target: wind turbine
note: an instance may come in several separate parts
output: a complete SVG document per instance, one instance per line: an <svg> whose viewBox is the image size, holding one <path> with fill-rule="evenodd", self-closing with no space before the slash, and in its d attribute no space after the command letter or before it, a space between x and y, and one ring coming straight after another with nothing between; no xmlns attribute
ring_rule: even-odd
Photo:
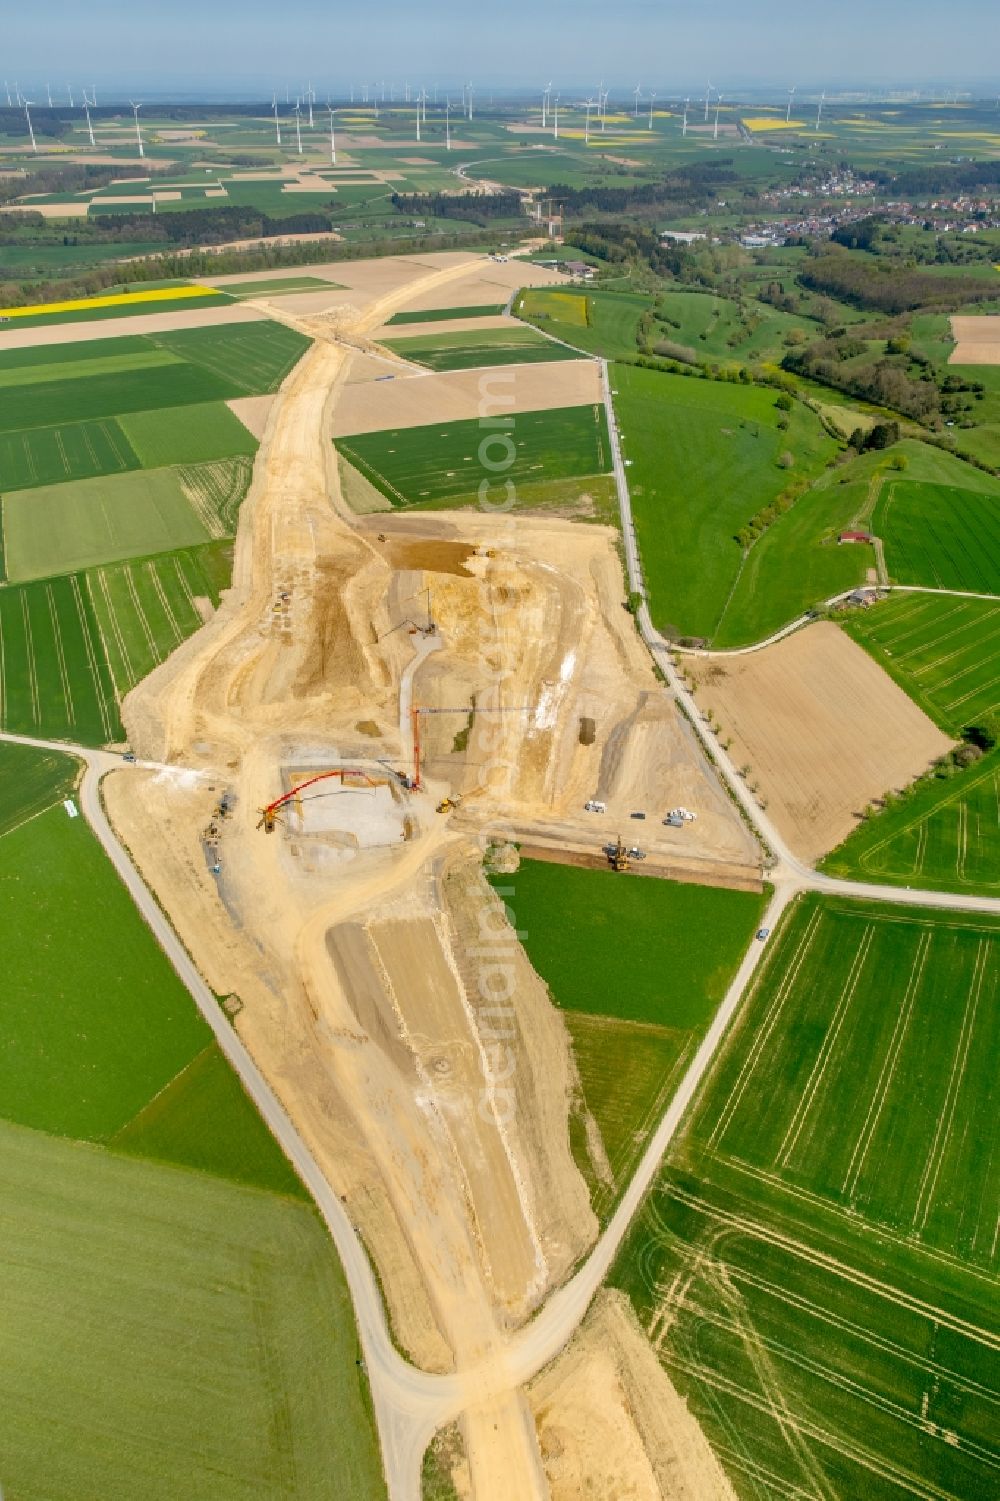
<svg viewBox="0 0 1000 1501"><path fill-rule="evenodd" d="M84 106L90 142L92 148L96 146L89 109L89 102L86 90L84 88Z"/></svg>
<svg viewBox="0 0 1000 1501"><path fill-rule="evenodd" d="M24 97L22 102L25 112L29 135L33 152L37 153L38 149L31 120L29 106L33 102Z"/></svg>
<svg viewBox="0 0 1000 1501"><path fill-rule="evenodd" d="M314 129L313 107L315 96L311 82L310 80L307 84L306 96L309 108L309 115L308 122L310 130Z"/></svg>
<svg viewBox="0 0 1000 1501"><path fill-rule="evenodd" d="M708 123L709 116L710 98L713 91L713 86L709 80L706 87L705 103L704 122Z"/></svg>
<svg viewBox="0 0 1000 1501"><path fill-rule="evenodd" d="M590 117L593 101L588 98L585 102L586 115L585 132L585 145L589 145L590 133Z"/></svg>
<svg viewBox="0 0 1000 1501"><path fill-rule="evenodd" d="M144 158L144 151L139 122L139 110L141 107L141 102L129 101L134 113L135 126L140 159Z"/></svg>
<svg viewBox="0 0 1000 1501"><path fill-rule="evenodd" d="M449 153L452 149L451 145L450 126L450 96L446 98L446 149Z"/></svg>
<svg viewBox="0 0 1000 1501"><path fill-rule="evenodd" d="M551 93L552 81L550 80L543 91L542 98L542 129L545 130L547 125L547 116L550 94Z"/></svg>
<svg viewBox="0 0 1000 1501"><path fill-rule="evenodd" d="M790 122L796 86L792 86L789 92L786 113L786 125Z"/></svg>
<svg viewBox="0 0 1000 1501"><path fill-rule="evenodd" d="M686 138L688 130L688 114L690 102L690 98L687 98L684 103L683 121L682 128L682 138Z"/></svg>
<svg viewBox="0 0 1000 1501"><path fill-rule="evenodd" d="M817 131L819 130L822 117L823 108L825 100L825 92L822 93L818 104L816 120L814 129Z"/></svg>
<svg viewBox="0 0 1000 1501"><path fill-rule="evenodd" d="M330 123L330 136L331 164L336 166L336 147L334 117L334 108L328 104L328 108Z"/></svg>
<svg viewBox="0 0 1000 1501"><path fill-rule="evenodd" d="M641 88L641 84L638 82L634 91L634 118L638 119L638 105Z"/></svg>
<svg viewBox="0 0 1000 1501"><path fill-rule="evenodd" d="M9 84L5 79L4 84L6 95L6 103L8 108L12 108L12 103Z"/></svg>
<svg viewBox="0 0 1000 1501"><path fill-rule="evenodd" d="M721 92L717 97L714 125L713 139L717 141L719 128L719 116L723 99Z"/></svg>
<svg viewBox="0 0 1000 1501"><path fill-rule="evenodd" d="M468 114L468 118L470 122L473 117L473 86L471 80L467 83Z"/></svg>
<svg viewBox="0 0 1000 1501"><path fill-rule="evenodd" d="M648 125L648 129L652 131L653 121L653 106L656 96L655 92L651 91L650 98Z"/></svg>
<svg viewBox="0 0 1000 1501"><path fill-rule="evenodd" d="M303 152L301 137L301 115L300 100L297 98L294 110L296 125L297 153L301 156Z"/></svg>
<svg viewBox="0 0 1000 1501"><path fill-rule="evenodd" d="M18 82L15 79L15 91L16 105L18 108L22 107L24 102L20 91Z"/></svg>
<svg viewBox="0 0 1000 1501"><path fill-rule="evenodd" d="M560 96L557 94L554 101L554 139L558 140L559 136L558 113L558 109L560 100Z"/></svg>
<svg viewBox="0 0 1000 1501"><path fill-rule="evenodd" d="M67 89L70 109L74 107L74 101L72 87L70 83L67 83ZM96 105L96 98L95 103Z"/></svg>
<svg viewBox="0 0 1000 1501"><path fill-rule="evenodd" d="M419 96L416 101L416 139L417 143L421 143L421 108Z"/></svg>
<svg viewBox="0 0 1000 1501"><path fill-rule="evenodd" d="M277 96L276 91L273 94L272 107L274 118L276 134L276 143L279 148L281 145L281 139L280 124L278 112Z"/></svg>
<svg viewBox="0 0 1000 1501"><path fill-rule="evenodd" d="M602 134L606 129L606 109L610 91L606 90L603 93L601 105L601 124Z"/></svg>
<svg viewBox="0 0 1000 1501"><path fill-rule="evenodd" d="M53 105L50 82L46 86L48 107L51 111Z"/></svg>

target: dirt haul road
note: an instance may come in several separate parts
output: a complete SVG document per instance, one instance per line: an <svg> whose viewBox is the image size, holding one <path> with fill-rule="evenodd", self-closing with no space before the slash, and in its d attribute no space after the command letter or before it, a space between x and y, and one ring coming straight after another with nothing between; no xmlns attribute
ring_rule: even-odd
<svg viewBox="0 0 1000 1501"><path fill-rule="evenodd" d="M623 609L612 533L560 523L461 518L463 562L430 523L418 554L404 518L349 525L341 513L329 426L352 353L303 320L319 338L290 377L270 413L237 537L233 586L214 619L132 693L122 709L134 748L167 768L114 774L105 784L108 810L214 991L239 995L238 1031L372 1251L400 1343L424 1369L456 1373L473 1496L491 1501L528 1501L547 1492L533 1424L516 1380L506 1375L511 1337L582 1256L597 1231L585 1185L571 1158L566 1119L577 1077L564 1027L518 945L467 841L432 810L440 790L479 787L483 816L571 816L592 788L611 736L632 719L655 680ZM404 622L426 602L440 626L440 649L420 653L419 705L477 704L476 715L427 717L425 741L432 795L406 793L379 762L398 764L410 730L398 717L413 646ZM288 810L273 837L258 831L258 809L318 768L362 763L383 786L332 784ZM468 265L447 265L373 303L351 334L360 340L409 297L467 279ZM676 764L710 779L696 748L678 741ZM490 722L486 706L531 706ZM224 790L232 811L223 819L215 809Z"/></svg>

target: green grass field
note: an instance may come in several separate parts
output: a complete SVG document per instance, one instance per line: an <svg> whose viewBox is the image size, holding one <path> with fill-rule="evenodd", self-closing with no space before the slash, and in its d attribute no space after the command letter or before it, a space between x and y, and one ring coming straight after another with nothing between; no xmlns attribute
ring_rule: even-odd
<svg viewBox="0 0 1000 1501"><path fill-rule="evenodd" d="M636 336L640 317L651 305L652 299L649 295L606 292L564 292L545 289L527 289L515 300L514 311L519 316L583 351L611 359L634 356L637 351ZM586 314L581 322L578 298L586 297Z"/></svg>
<svg viewBox="0 0 1000 1501"><path fill-rule="evenodd" d="M529 957L564 1016L572 1040L582 1092L570 1121L574 1156L590 1187L595 1211L603 1218L628 1178L725 990L759 921L765 898L749 893L655 880L624 879L605 872L524 860L515 875L496 877L492 883L502 890ZM589 1150L585 1125L588 1114L598 1128L607 1160L602 1165Z"/></svg>
<svg viewBox="0 0 1000 1501"><path fill-rule="evenodd" d="M5 1492L27 1501L71 1501L83 1495L107 1498L202 1496L237 1501L258 1491L293 1501L349 1495L380 1501L384 1493L349 1299L332 1247L304 1192L85 822L64 811L79 768L73 758L0 742L0 913L8 943L0 1024L0 1217L4 1226L5 1293L0 1311L2 1433L0 1455Z"/></svg>
<svg viewBox="0 0 1000 1501"><path fill-rule="evenodd" d="M220 589L228 585L232 550L226 542L142 560L114 564L50 580L0 589L0 639L3 651L0 673L0 728L12 732L97 745L122 738L118 709L120 698L203 622L194 599L202 597L217 605Z"/></svg>
<svg viewBox="0 0 1000 1501"><path fill-rule="evenodd" d="M0 1195L6 1268L0 1334L5 1353L0 1389L5 1418L0 1454L6 1493L20 1501L75 1501L88 1495L106 1501L172 1501L179 1495L231 1501L262 1494L280 1501L384 1501L385 1494L349 1297L327 1236L312 1210L288 1198L4 1124L0 1129L4 1166Z"/></svg>
<svg viewBox="0 0 1000 1501"><path fill-rule="evenodd" d="M821 862L823 870L835 875L930 889L970 892L990 896L1000 895L1000 750L994 750L960 775L921 782L901 803L890 807L865 822Z"/></svg>
<svg viewBox="0 0 1000 1501"><path fill-rule="evenodd" d="M4 836L0 846L0 904L7 932L20 931L31 939L7 946L0 1058L0 1113L9 1120L56 1134L103 1141L122 1128L208 1044L211 1034L132 905L131 900L82 818L71 819L60 804Z"/></svg>
<svg viewBox="0 0 1000 1501"><path fill-rule="evenodd" d="M891 479L884 484L872 518L873 530L883 539L888 573L895 582L1000 594L1000 483L974 470L981 484L975 489Z"/></svg>
<svg viewBox="0 0 1000 1501"><path fill-rule="evenodd" d="M173 331L168 333L14 351L0 351L0 381L5 385L0 409L0 434L102 418L214 402L275 390L307 347L309 340L282 325L263 321L256 323Z"/></svg>
<svg viewBox="0 0 1000 1501"><path fill-rule="evenodd" d="M517 414L512 430L485 430L477 419L351 436L335 440L339 453L396 506L466 504L475 502L480 485L488 482L490 498L502 497L506 480L525 487L577 477L605 474L610 469L610 448L603 406L580 406ZM498 469L513 454L509 467Z"/></svg>
<svg viewBox="0 0 1000 1501"><path fill-rule="evenodd" d="M178 464L195 464L241 455L252 456L257 452L258 441L222 401L206 404L131 413L122 417L119 424L144 468L157 468Z"/></svg>
<svg viewBox="0 0 1000 1501"><path fill-rule="evenodd" d="M80 764L73 758L56 753L42 751L12 743L0 742L0 838L32 819L70 795L77 779Z"/></svg>
<svg viewBox="0 0 1000 1501"><path fill-rule="evenodd" d="M504 304L496 304L430 309L399 312L391 316L386 326L415 324L500 315L504 310Z"/></svg>
<svg viewBox="0 0 1000 1501"><path fill-rule="evenodd" d="M744 557L734 534L796 478L814 479L837 450L812 413L796 402L786 432L777 427L782 416L771 390L667 374L616 364L612 376L637 534L655 624L726 646L746 643L767 634L816 601L818 583L840 582L846 570L858 570L858 558L838 559L836 546L824 540L836 529L822 501L806 507L800 499ZM759 569L769 575L766 591L756 580ZM787 469L780 462L783 453L791 453L794 463Z"/></svg>
<svg viewBox="0 0 1000 1501"><path fill-rule="evenodd" d="M953 734L1000 709L1000 603L945 595L897 593L871 610L848 617L843 624L849 635L867 650L937 723Z"/></svg>
<svg viewBox="0 0 1000 1501"><path fill-rule="evenodd" d="M249 1102L238 1079L214 1041L210 1043L108 1141L113 1150L134 1156L188 1167L241 1183L308 1200L305 1189L253 1105Z"/></svg>
<svg viewBox="0 0 1000 1501"><path fill-rule="evenodd" d="M786 352L785 339L796 330L810 341L821 336L821 328L808 317L787 314L750 298L741 308L731 299L705 293L667 291L657 299L657 320L649 341L655 346L657 340L667 340L690 350L698 360L734 363L761 360L779 363Z"/></svg>
<svg viewBox="0 0 1000 1501"><path fill-rule="evenodd" d="M952 1501L992 1494L996 1465L997 1345L1000 1339L994 1296L1000 1123L990 1104L997 1037L1000 924L985 918L850 903L807 896L789 914L615 1268L613 1279L629 1293L664 1365L702 1423L739 1496L861 1497L881 1501L912 1494Z"/></svg>
<svg viewBox="0 0 1000 1501"><path fill-rule="evenodd" d="M128 439L120 422L114 417L0 433L0 493L104 475L111 475L141 468L141 461Z"/></svg>
<svg viewBox="0 0 1000 1501"><path fill-rule="evenodd" d="M176 470L161 468L5 494L2 507L5 567L9 581L21 582L72 572L97 564L195 546L210 540L210 534L189 501Z"/></svg>
<svg viewBox="0 0 1000 1501"><path fill-rule="evenodd" d="M478 331L433 333L408 336L404 339L388 339L383 341L386 347L402 357L436 371L444 371L500 365L556 361L577 358L575 352L537 333L529 327L512 322L509 328L495 328Z"/></svg>
<svg viewBox="0 0 1000 1501"><path fill-rule="evenodd" d="M526 859L512 880L514 895L507 898L526 937L522 940L532 963L549 986L557 1005L571 1011L685 1029L703 1025L721 1000L763 910L764 898L754 893L650 879L619 879L614 874Z"/></svg>
<svg viewBox="0 0 1000 1501"><path fill-rule="evenodd" d="M255 323L173 331L155 336L157 344L182 357L185 361L238 387L233 395L264 394L275 391L309 346L310 341L304 336L282 324L263 320Z"/></svg>

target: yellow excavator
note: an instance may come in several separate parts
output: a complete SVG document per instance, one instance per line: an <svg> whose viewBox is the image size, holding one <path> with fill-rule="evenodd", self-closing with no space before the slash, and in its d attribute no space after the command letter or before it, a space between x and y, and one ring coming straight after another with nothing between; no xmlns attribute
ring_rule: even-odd
<svg viewBox="0 0 1000 1501"><path fill-rule="evenodd" d="M454 793L444 798L437 806L436 811L440 814L445 814L460 807L465 800L475 796L485 790L483 786L479 786L465 793Z"/></svg>
<svg viewBox="0 0 1000 1501"><path fill-rule="evenodd" d="M629 869L630 862L629 851L618 834L616 846L608 846L607 850L609 863L612 869L617 872L623 872Z"/></svg>

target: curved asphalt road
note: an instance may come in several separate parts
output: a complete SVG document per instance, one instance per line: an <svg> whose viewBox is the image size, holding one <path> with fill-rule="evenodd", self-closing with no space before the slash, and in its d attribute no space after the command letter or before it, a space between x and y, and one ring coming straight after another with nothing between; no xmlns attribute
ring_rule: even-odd
<svg viewBox="0 0 1000 1501"><path fill-rule="evenodd" d="M442 1376L425 1373L404 1360L394 1347L367 1254L342 1205L247 1050L241 1042L110 825L99 792L103 774L122 765L121 757L101 750L0 732L1 740L74 755L86 764L79 794L82 812L149 926L280 1145L313 1196L335 1244L351 1294L369 1381L391 1501L420 1501L422 1455L434 1431L461 1413L470 1378L480 1395L527 1382L565 1347L603 1282L634 1217L742 999L766 947L756 943L750 946L708 1031L646 1149L615 1212L584 1264L570 1281L552 1295L535 1319L511 1339L502 1368ZM696 705L672 666L670 647L652 625L647 607L606 362L600 362L630 587L644 596L637 618L644 639L728 787L775 858L774 893L763 920L771 929L796 894L807 889L904 905L985 912L1000 915L1000 899L888 887L836 879L818 873L795 857L739 776L730 758L707 729ZM797 621L774 639L803 623Z"/></svg>

